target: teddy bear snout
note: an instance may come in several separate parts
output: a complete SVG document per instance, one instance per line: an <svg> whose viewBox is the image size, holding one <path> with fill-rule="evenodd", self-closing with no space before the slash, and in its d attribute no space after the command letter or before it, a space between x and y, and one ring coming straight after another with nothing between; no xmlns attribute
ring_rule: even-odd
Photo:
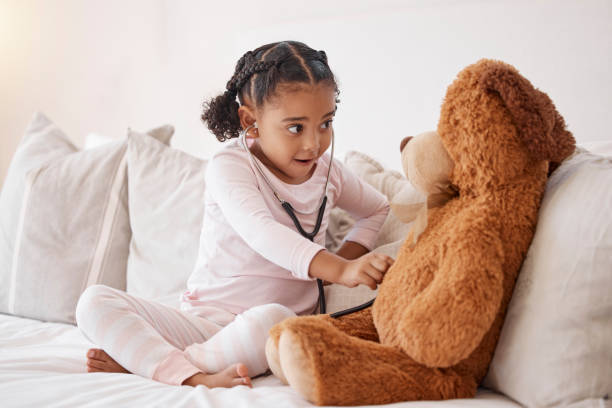
<svg viewBox="0 0 612 408"><path fill-rule="evenodd" d="M408 142L413 138L412 136L408 136L408 137L403 138L400 144L400 153L401 153Z"/></svg>

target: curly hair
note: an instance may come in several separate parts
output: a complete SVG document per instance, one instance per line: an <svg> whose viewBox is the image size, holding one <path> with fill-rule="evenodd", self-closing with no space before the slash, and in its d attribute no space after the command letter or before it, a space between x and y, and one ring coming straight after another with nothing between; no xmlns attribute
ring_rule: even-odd
<svg viewBox="0 0 612 408"><path fill-rule="evenodd" d="M322 51L317 51L300 42L292 41L285 41L264 45L252 51L247 51L237 62L234 74L228 82L224 93L204 102L201 118L213 134L222 142L238 136L242 128L238 114L239 104L243 104L247 96L259 108L274 95L279 85L289 85L293 83L303 83L313 85L322 82L326 82L335 89L337 103L339 92L336 80L328 64L326 52ZM239 103L236 101L237 95Z"/></svg>

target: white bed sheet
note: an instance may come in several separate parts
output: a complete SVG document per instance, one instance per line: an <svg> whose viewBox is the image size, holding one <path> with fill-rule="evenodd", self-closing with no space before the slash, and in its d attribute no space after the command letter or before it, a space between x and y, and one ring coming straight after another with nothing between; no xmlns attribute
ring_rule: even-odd
<svg viewBox="0 0 612 408"><path fill-rule="evenodd" d="M103 373L87 373L84 358L86 350L93 345L86 340L77 327L65 324L44 322L0 314L0 407L74 407L78 406L99 407L139 407L143 406L178 407L302 407L311 405L273 376L256 378L252 389L242 386L226 389L222 388L210 389L200 386L195 388L170 386L134 375ZM438 402L421 401L392 404L386 406L415 408L436 407L469 407L514 408L521 406L504 397L482 388L475 399Z"/></svg>

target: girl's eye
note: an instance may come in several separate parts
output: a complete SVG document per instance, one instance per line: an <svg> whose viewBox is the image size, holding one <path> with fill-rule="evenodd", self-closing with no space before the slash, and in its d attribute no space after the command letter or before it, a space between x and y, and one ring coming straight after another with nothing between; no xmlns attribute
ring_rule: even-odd
<svg viewBox="0 0 612 408"><path fill-rule="evenodd" d="M288 128L289 132L296 134L300 133L303 129L303 125L299 124L295 124L297 125L293 125Z"/></svg>
<svg viewBox="0 0 612 408"><path fill-rule="evenodd" d="M320 126L325 129L326 129L330 128L333 122L333 119L331 119L325 122Z"/></svg>

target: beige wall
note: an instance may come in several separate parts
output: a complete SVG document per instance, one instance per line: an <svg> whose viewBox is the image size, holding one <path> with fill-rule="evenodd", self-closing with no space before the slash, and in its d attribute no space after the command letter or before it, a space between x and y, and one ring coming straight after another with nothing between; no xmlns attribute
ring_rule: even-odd
<svg viewBox="0 0 612 408"><path fill-rule="evenodd" d="M221 147L199 122L201 100L221 91L232 73L235 62L244 51L270 41L297 39L327 51L331 65L340 80L342 100L335 125L339 150L354 148L370 152L396 169L400 167L396 157L388 157L402 136L434 128L445 88L461 68L484 56L506 60L519 68L534 84L550 94L579 141L609 139L608 116L612 108L612 1L542 0L538 1L486 0L369 0L314 0L299 3L276 0L249 2L220 1L122 0L97 1L71 0L0 0L0 182L4 180L8 165L32 112L42 110L79 145L89 131L113 137L123 137L128 126L141 130L164 123L173 123L177 130L174 146L205 157Z"/></svg>

